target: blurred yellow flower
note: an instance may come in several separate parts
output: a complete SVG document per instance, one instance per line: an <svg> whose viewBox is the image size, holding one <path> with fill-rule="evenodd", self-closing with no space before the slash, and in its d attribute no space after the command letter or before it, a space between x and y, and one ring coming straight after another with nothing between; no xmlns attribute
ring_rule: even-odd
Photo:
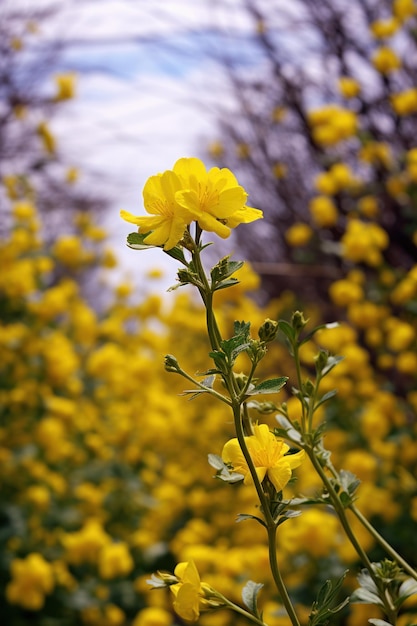
<svg viewBox="0 0 417 626"><path fill-rule="evenodd" d="M354 79L348 76L342 76L339 80L338 86L339 90L343 97L347 98L351 98L355 97L360 93L361 89L360 84Z"/></svg>
<svg viewBox="0 0 417 626"><path fill-rule="evenodd" d="M392 93L391 100L392 106L395 112L400 116L409 115L417 111L417 88L412 88L407 90L393 94Z"/></svg>
<svg viewBox="0 0 417 626"><path fill-rule="evenodd" d="M396 53L389 47L384 46L377 49L372 58L372 62L375 68L382 74L388 74L400 68L401 66L401 61Z"/></svg>
<svg viewBox="0 0 417 626"><path fill-rule="evenodd" d="M310 201L309 206L310 213L315 224L320 227L327 228L336 225L338 218L338 213L337 208L332 199L326 196L317 196Z"/></svg>
<svg viewBox="0 0 417 626"><path fill-rule="evenodd" d="M68 100L73 98L75 94L75 87L76 75L73 73L66 73L55 76L55 81L57 89L57 92L55 96L56 101Z"/></svg>
<svg viewBox="0 0 417 626"><path fill-rule="evenodd" d="M382 39L390 37L397 31L400 25L399 21L395 17L391 17L391 18L383 20L378 20L374 22L370 25L370 29L373 36L378 39Z"/></svg>
<svg viewBox="0 0 417 626"><path fill-rule="evenodd" d="M248 449L256 469L257 476L261 482L267 476L277 491L281 491L286 486L292 475L292 470L300 465L304 456L304 451L300 451L294 454L288 455L289 446L281 440L277 439L266 424L256 425L254 427L254 434L245 438ZM252 477L237 438L233 438L227 442L223 448L222 455L223 461L232 465L234 471L243 475L245 484L253 484Z"/></svg>
<svg viewBox="0 0 417 626"><path fill-rule="evenodd" d="M10 603L19 605L25 609L36 611L42 609L45 600L45 596L53 591L54 583L53 570L51 564L47 562L41 554L36 553L32 553L23 559L16 559L12 561L11 568L12 579L6 588L6 595L7 599Z"/></svg>
<svg viewBox="0 0 417 626"><path fill-rule="evenodd" d="M288 244L293 247L298 247L306 245L311 239L313 235L313 232L311 228L308 224L299 222L294 224L287 230L285 234L285 238Z"/></svg>
<svg viewBox="0 0 417 626"><path fill-rule="evenodd" d="M98 564L100 576L104 579L110 579L125 576L131 572L134 566L134 562L128 548L127 544L123 542L104 545L100 552Z"/></svg>

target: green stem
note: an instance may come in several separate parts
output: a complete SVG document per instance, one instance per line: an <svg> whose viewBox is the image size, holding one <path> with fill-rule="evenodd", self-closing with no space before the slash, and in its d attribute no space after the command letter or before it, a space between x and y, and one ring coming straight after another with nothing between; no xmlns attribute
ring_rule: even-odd
<svg viewBox="0 0 417 626"><path fill-rule="evenodd" d="M178 369L177 372L182 376L194 384L202 390L217 398L219 400L225 403L229 406L232 406L232 403L230 399L211 388L204 385L189 375L183 369Z"/></svg>
<svg viewBox="0 0 417 626"><path fill-rule="evenodd" d="M349 507L349 508L361 523L390 557L406 572L417 581L417 573L408 563L383 537L357 508L353 502ZM338 472L328 458L326 465L335 478L339 478Z"/></svg>
<svg viewBox="0 0 417 626"><path fill-rule="evenodd" d="M293 626L301 626L296 614L280 572L277 556L276 533L277 527L270 510L269 501L264 491L260 482L251 456L247 447L243 430L240 405L238 402L234 402L233 407L235 427L237 438L251 475L261 506L264 517L268 535L269 555L269 559L272 575L278 591Z"/></svg>
<svg viewBox="0 0 417 626"><path fill-rule="evenodd" d="M377 588L380 592L379 597L384 603L384 607L387 617L391 618L396 615L395 608L389 598L387 598L381 585L381 581L375 574L370 560L367 554L362 547L351 527L346 514L346 510L341 501L331 482L324 471L320 462L317 458L313 448L306 446L305 449L312 463L314 468L319 475L329 495L332 505L338 516L344 530L348 538L375 584Z"/></svg>
<svg viewBox="0 0 417 626"><path fill-rule="evenodd" d="M353 503L349 508L363 525L370 533L391 558L397 562L399 566L413 578L417 581L417 573L394 549L378 532L356 507Z"/></svg>
<svg viewBox="0 0 417 626"><path fill-rule="evenodd" d="M254 615L250 613L238 605L232 602L220 593L216 591L216 596L224 601L227 607L236 612L244 616L251 621L261 626L266 626L266 624L260 619Z"/></svg>
<svg viewBox="0 0 417 626"><path fill-rule="evenodd" d="M301 626L299 621L283 580L280 571L277 559L277 549L276 538L277 528L275 523L273 527L269 526L268 527L269 560L272 574L277 588L280 594L283 603L291 621L294 626Z"/></svg>

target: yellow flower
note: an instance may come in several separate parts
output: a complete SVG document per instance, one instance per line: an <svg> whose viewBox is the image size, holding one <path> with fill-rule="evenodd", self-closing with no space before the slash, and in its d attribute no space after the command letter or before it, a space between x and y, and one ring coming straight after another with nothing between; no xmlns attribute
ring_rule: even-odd
<svg viewBox="0 0 417 626"><path fill-rule="evenodd" d="M143 234L150 233L144 240L147 245L162 246L167 250L175 247L182 237L187 226L193 219L193 215L178 204L175 198L176 192L181 190L181 184L177 174L169 170L163 173L152 176L147 180L143 190L144 207L151 216L134 216L123 209L120 214L123 219L139 226L139 232Z"/></svg>
<svg viewBox="0 0 417 626"><path fill-rule="evenodd" d="M57 92L55 96L56 101L68 100L73 98L75 94L75 82L76 78L74 73L66 73L55 76L55 81L57 89Z"/></svg>
<svg viewBox="0 0 417 626"><path fill-rule="evenodd" d="M173 605L176 612L180 617L187 621L196 621L199 617L201 611L206 609L211 605L214 609L214 606L221 606L221 601L215 602L214 599L208 600L215 593L209 585L200 582L200 577L194 561L179 563L175 568L174 573L179 582L170 586L170 588L175 597Z"/></svg>
<svg viewBox="0 0 417 626"><path fill-rule="evenodd" d="M354 79L348 76L342 76L339 80L338 86L339 90L343 97L348 98L354 98L359 94L361 89L359 83Z"/></svg>
<svg viewBox="0 0 417 626"><path fill-rule="evenodd" d="M401 67L401 61L395 52L391 48L387 47L379 47L376 51L372 58L372 62L375 68L382 74L388 74L391 72L396 70Z"/></svg>
<svg viewBox="0 0 417 626"><path fill-rule="evenodd" d="M134 566L134 562L130 554L127 544L123 542L104 545L100 552L98 565L100 576L104 579L111 579L128 575L132 570Z"/></svg>
<svg viewBox="0 0 417 626"><path fill-rule="evenodd" d="M230 169L213 167L207 172L203 163L198 158L184 158L178 160L174 166L174 172L178 175L182 185L182 190L176 194L176 200L182 207L190 212L203 230L214 232L221 237L225 238L230 235L230 229L241 223L248 223L262 218L262 211L246 206L247 193L238 183Z"/></svg>
<svg viewBox="0 0 417 626"><path fill-rule="evenodd" d="M416 13L416 6L414 0L394 0L392 10L393 10L393 14L396 18L402 22L406 21Z"/></svg>
<svg viewBox="0 0 417 626"><path fill-rule="evenodd" d="M399 21L394 17L384 20L379 20L374 22L370 25L370 29L372 34L375 38L380 39L391 37L398 29L400 25Z"/></svg>
<svg viewBox="0 0 417 626"><path fill-rule="evenodd" d="M144 206L151 216L136 217L125 211L121 211L121 217L127 221L138 225L140 234L150 233L144 240L147 245L164 246L165 250L173 248L181 239L187 226L193 221L197 221L201 228L225 238L230 235L230 229L241 223L247 223L262 218L262 211L245 206L247 195L243 187L239 186L235 177L229 169L213 167L207 172L203 162L196 158L182 158L175 163L173 169L149 178L143 190Z"/></svg>
<svg viewBox="0 0 417 626"><path fill-rule="evenodd" d="M261 482L267 476L277 491L282 491L291 478L292 470L300 465L304 456L304 450L292 455L286 455L290 447L281 440L277 439L266 424L254 425L254 434L245 438L246 444L256 469L257 476ZM244 475L244 484L252 484L252 477L238 441L235 437L228 441L223 448L222 455L223 461L232 465L235 472Z"/></svg>
<svg viewBox="0 0 417 626"><path fill-rule="evenodd" d="M297 222L288 229L285 234L285 238L288 244L293 247L305 246L311 239L313 235L313 231L308 224Z"/></svg>
<svg viewBox="0 0 417 626"><path fill-rule="evenodd" d="M391 100L392 106L395 112L400 116L409 115L417 111L417 88L412 88L407 90L393 94L392 93Z"/></svg>
<svg viewBox="0 0 417 626"><path fill-rule="evenodd" d="M28 610L35 611L42 609L45 599L45 595L49 594L53 591L54 585L53 571L50 563L45 560L41 554L35 553L31 553L24 559L14 559L11 566L12 581L6 586L6 597L10 603L19 605Z"/></svg>
<svg viewBox="0 0 417 626"><path fill-rule="evenodd" d="M323 228L335 226L338 220L338 213L337 208L332 199L326 196L317 196L311 200L309 204L309 209L313 220L316 225Z"/></svg>

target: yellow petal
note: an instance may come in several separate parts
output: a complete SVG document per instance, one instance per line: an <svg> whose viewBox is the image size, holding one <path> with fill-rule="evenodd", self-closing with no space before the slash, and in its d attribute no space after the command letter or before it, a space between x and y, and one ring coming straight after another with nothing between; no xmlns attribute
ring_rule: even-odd
<svg viewBox="0 0 417 626"><path fill-rule="evenodd" d="M287 455L283 458L288 462L290 469L294 469L300 466L304 459L305 455L305 454L304 450L300 450L300 451L294 454Z"/></svg>
<svg viewBox="0 0 417 626"><path fill-rule="evenodd" d="M177 591L173 605L177 614L185 620L190 621L196 621L199 616L199 597L198 590L190 583L183 583Z"/></svg>
<svg viewBox="0 0 417 626"><path fill-rule="evenodd" d="M277 491L282 491L289 481L292 473L289 464L283 459L273 468L268 469L268 477L274 486Z"/></svg>

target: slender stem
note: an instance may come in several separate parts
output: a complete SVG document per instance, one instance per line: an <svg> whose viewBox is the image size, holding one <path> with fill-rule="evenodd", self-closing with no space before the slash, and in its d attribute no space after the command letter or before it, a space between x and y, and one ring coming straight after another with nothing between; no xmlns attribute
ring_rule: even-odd
<svg viewBox="0 0 417 626"><path fill-rule="evenodd" d="M386 552L388 554L401 566L403 570L416 580L417 580L417 573L394 549L379 533L367 519L363 515L356 507L354 504L351 504L349 508L363 525L373 536L380 545Z"/></svg>
<svg viewBox="0 0 417 626"><path fill-rule="evenodd" d="M181 369L179 369L177 374L179 374L194 384L202 390L217 398L219 400L225 403L229 406L232 406L231 399L223 395L211 388L204 385L198 381Z"/></svg>
<svg viewBox="0 0 417 626"><path fill-rule="evenodd" d="M272 575L278 591L293 626L301 626L296 614L280 572L277 556L276 533L277 527L270 510L269 505L269 501L263 489L258 477L253 461L246 444L241 416L240 404L236 402L233 405L236 435L253 480L261 506L267 528L269 551L269 559Z"/></svg>
<svg viewBox="0 0 417 626"><path fill-rule="evenodd" d="M228 608L244 616L253 622L261 626L266 626L266 624L260 619L254 615L250 613L238 605L232 602L227 598L217 591L216 592L216 596L224 601Z"/></svg>
<svg viewBox="0 0 417 626"><path fill-rule="evenodd" d="M367 519L353 503L349 507L349 508L357 518L390 557L406 572L417 581L417 572L408 563L384 538ZM337 472L329 458L326 463L326 466L331 472L335 478L339 478L338 472Z"/></svg>
<svg viewBox="0 0 417 626"><path fill-rule="evenodd" d="M367 569L370 576L374 582L377 588L380 592L379 597L384 603L384 607L387 617L392 618L394 615L395 608L390 597L388 599L381 584L381 580L375 575L370 559L362 547L351 527L346 514L346 510L341 501L331 482L328 478L315 454L314 449L307 445L305 449L314 467L321 479L329 494L332 505L338 516L344 530L349 540L356 551L362 562Z"/></svg>
<svg viewBox="0 0 417 626"><path fill-rule="evenodd" d="M280 594L283 603L293 626L301 626L299 621L283 580L280 571L277 558L277 553L276 536L277 528L275 524L274 527L268 527L269 560L272 574L277 588Z"/></svg>

